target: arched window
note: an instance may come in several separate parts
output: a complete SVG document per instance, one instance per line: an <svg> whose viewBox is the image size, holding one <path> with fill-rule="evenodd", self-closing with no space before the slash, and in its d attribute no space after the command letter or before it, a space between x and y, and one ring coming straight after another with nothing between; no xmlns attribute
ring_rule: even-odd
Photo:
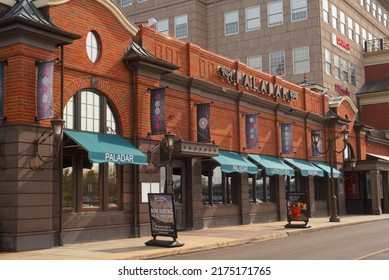
<svg viewBox="0 0 389 280"><path fill-rule="evenodd" d="M120 188L119 175L120 167L113 163L94 163L90 162L87 151L81 146L68 137L65 137L63 144L63 208L76 212L88 210L106 210L120 207ZM65 128L75 130L106 134L117 134L117 123L114 113L105 97L90 90L85 90L79 92L69 100L64 109Z"/></svg>

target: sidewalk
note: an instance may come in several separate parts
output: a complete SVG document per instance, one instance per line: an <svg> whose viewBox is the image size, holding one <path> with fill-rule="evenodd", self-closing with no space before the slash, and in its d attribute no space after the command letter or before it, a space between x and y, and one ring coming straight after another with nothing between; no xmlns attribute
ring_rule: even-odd
<svg viewBox="0 0 389 280"><path fill-rule="evenodd" d="M153 237L130 238L98 242L78 244L65 244L64 246L41 250L33 251L11 253L7 252L0 252L0 260L135 260L148 259L191 252L243 244L249 242L257 242L280 238L285 238L292 235L302 234L320 230L371 222L382 220L389 220L389 214L381 215L342 216L340 223L330 223L328 217L318 218L312 218L309 222L310 228L285 228L286 221L246 225L178 232L178 237L177 241L185 244L181 247L176 247L170 248L145 246L145 242L149 241Z"/></svg>

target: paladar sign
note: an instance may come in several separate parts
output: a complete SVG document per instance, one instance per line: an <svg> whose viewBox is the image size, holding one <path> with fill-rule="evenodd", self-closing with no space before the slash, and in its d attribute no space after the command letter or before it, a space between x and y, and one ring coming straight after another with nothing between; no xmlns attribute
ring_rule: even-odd
<svg viewBox="0 0 389 280"><path fill-rule="evenodd" d="M105 160L110 162L125 163L133 163L134 161L134 157L133 155L121 154L105 153Z"/></svg>
<svg viewBox="0 0 389 280"><path fill-rule="evenodd" d="M228 80L229 84L230 83L237 85L240 81L242 86L247 88L251 90L259 92L265 95L271 96L276 98L280 98L289 101L293 101L297 99L297 93L283 87L279 85L276 85L270 82L262 80L263 79L256 80L254 76L247 75L246 73L241 74L237 71L224 67L219 66L218 69L219 76ZM242 76L241 80L239 77Z"/></svg>

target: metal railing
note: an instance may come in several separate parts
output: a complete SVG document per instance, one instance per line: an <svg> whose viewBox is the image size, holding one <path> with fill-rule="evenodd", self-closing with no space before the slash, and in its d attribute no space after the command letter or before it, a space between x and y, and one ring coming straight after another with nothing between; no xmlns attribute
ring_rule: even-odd
<svg viewBox="0 0 389 280"><path fill-rule="evenodd" d="M364 42L364 46L363 50L365 53L370 52L372 52L384 50L389 50L389 37L384 38L371 40L367 40Z"/></svg>

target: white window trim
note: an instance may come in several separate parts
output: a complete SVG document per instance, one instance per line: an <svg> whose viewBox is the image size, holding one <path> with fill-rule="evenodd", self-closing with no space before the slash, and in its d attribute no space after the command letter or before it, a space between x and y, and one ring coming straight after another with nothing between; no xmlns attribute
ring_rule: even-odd
<svg viewBox="0 0 389 280"><path fill-rule="evenodd" d="M176 16L174 19L174 28L175 38L180 39L189 37L188 36L189 31L188 28L188 16L187 14L183 14L183 15ZM179 25L186 25L186 35L178 37L177 34L177 25L178 27L177 20L180 18L184 18L184 16L186 20L185 23Z"/></svg>
<svg viewBox="0 0 389 280"><path fill-rule="evenodd" d="M121 7L126 7L132 5L133 1L131 0L129 0L129 3L127 4L123 4L123 0L121 0Z"/></svg>
<svg viewBox="0 0 389 280"><path fill-rule="evenodd" d="M169 19L161 19L163 20L158 20L157 23L157 31L166 35L169 35ZM158 27L159 26L163 23L165 23L165 21L167 25L167 29L165 30L159 30Z"/></svg>
<svg viewBox="0 0 389 280"><path fill-rule="evenodd" d="M260 6L258 5L254 6L248 7L245 9L246 25L246 32L248 32L260 29L261 27L261 13ZM248 15L248 10L250 10L251 9L258 9L259 15L258 13L258 17L253 18L249 18ZM259 26L251 29L248 29L248 21L250 20L257 21L258 19L259 23Z"/></svg>
<svg viewBox="0 0 389 280"><path fill-rule="evenodd" d="M281 0L276 0L278 1L274 1L267 4L267 9L268 17L267 15L268 23L268 27L272 27L282 25L284 22L283 4L283 1ZM280 14L282 15L282 19L281 22L276 22L278 23L271 24L270 20L270 16L275 14L270 14L269 11L269 6L273 4L277 4L277 3L279 4L280 2L281 6L281 11L277 12L276 14Z"/></svg>
<svg viewBox="0 0 389 280"><path fill-rule="evenodd" d="M306 47L295 48L292 50L293 60L293 73L294 75L308 73L310 72L310 51L309 46L304 46ZM295 57L295 50L306 49L308 54L307 61L307 69L303 72L297 72L295 68L296 64Z"/></svg>
<svg viewBox="0 0 389 280"><path fill-rule="evenodd" d="M224 32L225 36L235 35L239 33L239 11L237 10L233 10L235 11L231 11L224 13ZM232 23L237 23L237 30L236 32L230 33L227 34L227 24L231 24ZM234 16L234 20L236 15L236 21L231 21L227 22L227 16L233 14Z"/></svg>
<svg viewBox="0 0 389 280"><path fill-rule="evenodd" d="M286 74L286 64L285 51L275 51L277 52L273 52L269 54L269 70L271 71L269 71L271 75L281 76L285 76ZM279 54L277 53L282 53L283 55L284 63L283 74L277 75L279 74L272 74L272 70L271 59L272 54Z"/></svg>
<svg viewBox="0 0 389 280"><path fill-rule="evenodd" d="M291 22L296 22L306 20L308 17L308 4L307 0L305 0L305 10L304 10L306 14L307 15L303 18L301 18L294 20L293 19L293 13L294 15L293 11L297 9L292 8L294 7L293 6L296 0L291 0Z"/></svg>

